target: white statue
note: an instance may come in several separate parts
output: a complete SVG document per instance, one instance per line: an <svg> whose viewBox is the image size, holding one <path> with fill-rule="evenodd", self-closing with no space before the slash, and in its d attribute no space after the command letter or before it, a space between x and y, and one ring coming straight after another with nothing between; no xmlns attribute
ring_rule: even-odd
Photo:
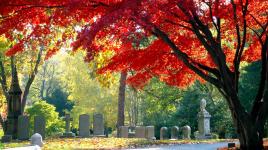
<svg viewBox="0 0 268 150"><path fill-rule="evenodd" d="M206 104L206 100L203 98L200 103L200 109L201 111L205 111L206 113L206 108L205 110Z"/></svg>

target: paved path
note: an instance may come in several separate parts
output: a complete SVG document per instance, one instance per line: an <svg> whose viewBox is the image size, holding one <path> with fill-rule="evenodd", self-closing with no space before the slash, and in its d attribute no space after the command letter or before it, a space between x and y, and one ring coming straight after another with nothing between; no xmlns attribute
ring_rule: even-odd
<svg viewBox="0 0 268 150"><path fill-rule="evenodd" d="M215 150L220 147L225 147L229 144L226 142L218 142L220 143L206 144L189 144L173 145L156 146L155 147L145 148L129 149L130 150Z"/></svg>

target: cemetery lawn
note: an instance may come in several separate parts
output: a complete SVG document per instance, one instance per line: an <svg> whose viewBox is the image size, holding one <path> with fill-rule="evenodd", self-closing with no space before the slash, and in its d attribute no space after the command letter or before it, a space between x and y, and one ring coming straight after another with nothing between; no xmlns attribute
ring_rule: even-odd
<svg viewBox="0 0 268 150"><path fill-rule="evenodd" d="M168 140L164 140L150 141L145 139L123 138L55 138L51 139L48 139L44 141L44 145L43 150L49 150L62 149L66 150L77 149L117 149L128 148L145 147L154 145L158 145L179 144L183 144L190 143L188 144L199 143L211 143L229 141L234 141L232 140L221 139L203 140L173 140L175 141ZM29 141L26 141L22 142L14 142L10 143L0 144L0 149L3 148L7 148L20 147L29 145Z"/></svg>

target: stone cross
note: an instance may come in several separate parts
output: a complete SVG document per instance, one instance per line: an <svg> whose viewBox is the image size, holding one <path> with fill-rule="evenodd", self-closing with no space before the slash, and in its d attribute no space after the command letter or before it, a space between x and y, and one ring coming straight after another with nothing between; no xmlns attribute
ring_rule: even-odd
<svg viewBox="0 0 268 150"><path fill-rule="evenodd" d="M66 114L64 120L65 122L66 120L65 128L65 132L68 133L70 132L70 121L73 121L73 118L70 117L70 114Z"/></svg>

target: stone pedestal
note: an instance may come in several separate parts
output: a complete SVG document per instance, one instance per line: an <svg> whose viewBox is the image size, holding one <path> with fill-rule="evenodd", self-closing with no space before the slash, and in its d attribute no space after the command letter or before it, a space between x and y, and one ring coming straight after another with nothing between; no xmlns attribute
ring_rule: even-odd
<svg viewBox="0 0 268 150"><path fill-rule="evenodd" d="M206 104L206 103L205 99L202 99L200 105L200 112L198 114L198 130L199 132L197 136L198 139L208 139L212 138L210 131L210 120L211 116L207 111L205 108Z"/></svg>

